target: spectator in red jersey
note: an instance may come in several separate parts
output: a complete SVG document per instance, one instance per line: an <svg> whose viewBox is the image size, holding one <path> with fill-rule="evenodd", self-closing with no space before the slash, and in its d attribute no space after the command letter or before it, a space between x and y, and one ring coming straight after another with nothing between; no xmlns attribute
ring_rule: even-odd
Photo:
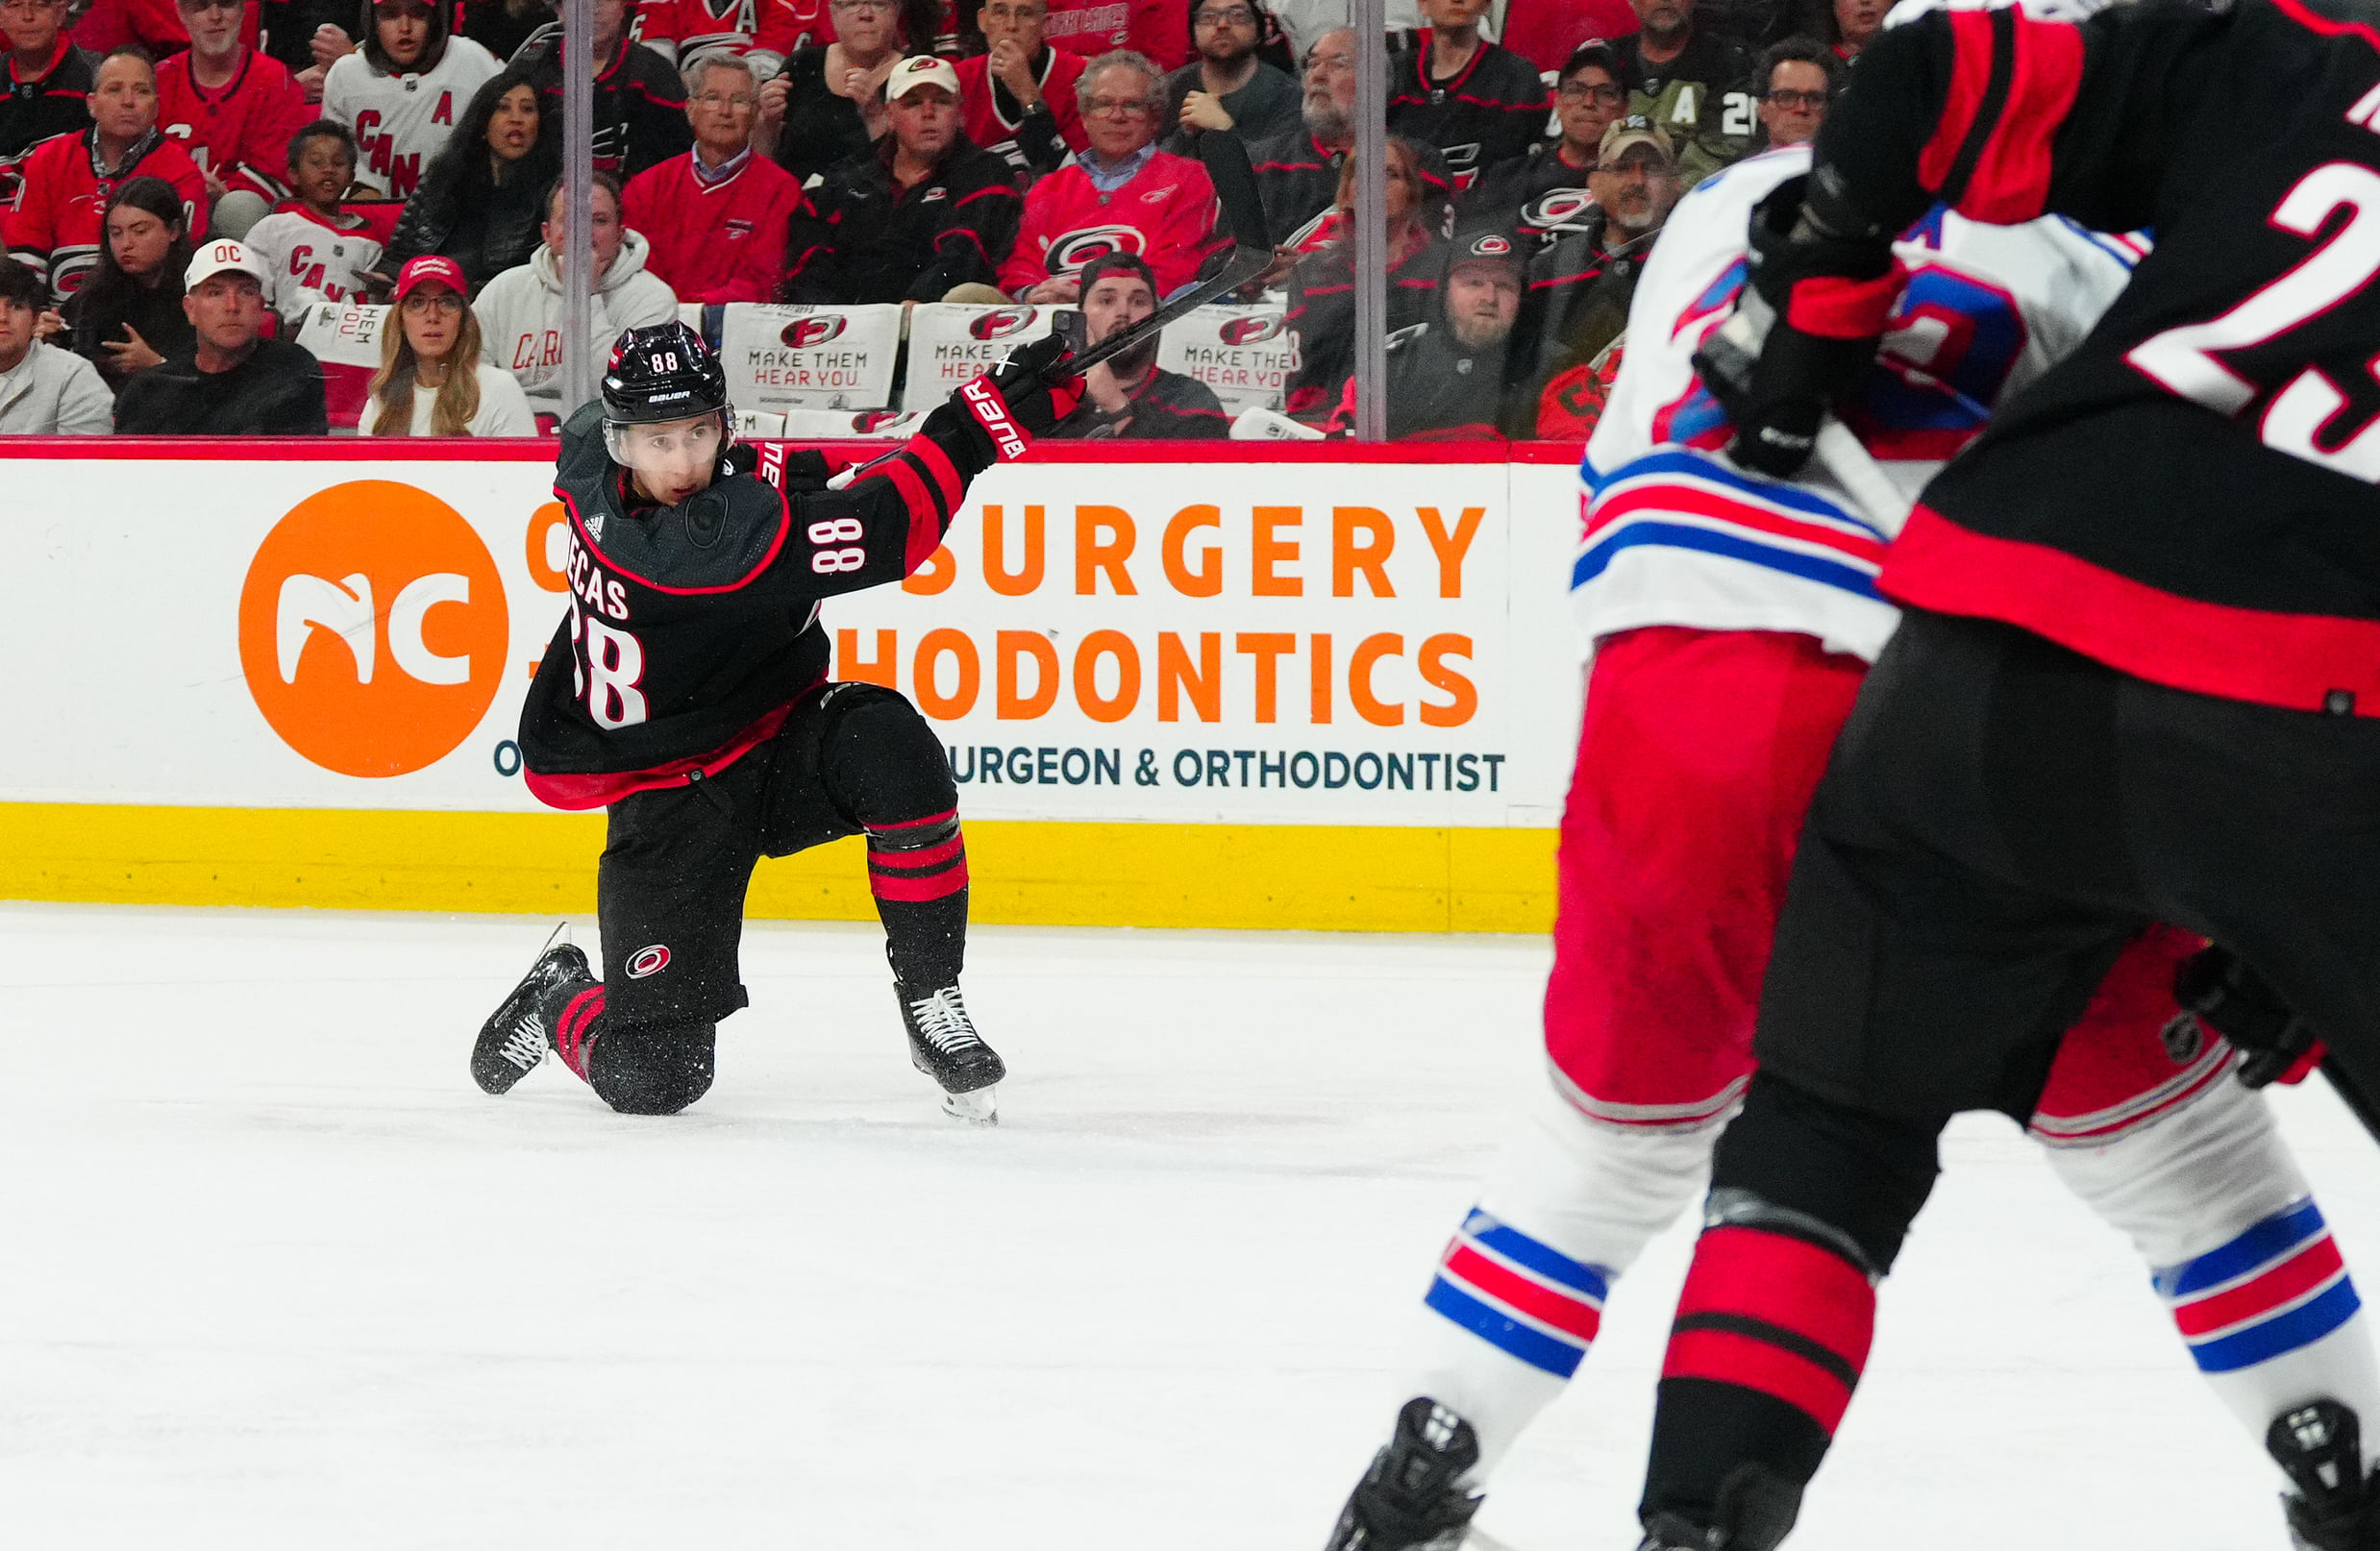
<svg viewBox="0 0 2380 1551"><path fill-rule="evenodd" d="M965 132L976 144L1005 159L1016 172L1030 178L1048 174L1089 145L1075 92L1084 65L1078 55L1051 48L1044 39L1048 0L985 0L978 15L988 52L955 62Z"/></svg>
<svg viewBox="0 0 2380 1551"><path fill-rule="evenodd" d="M1130 50L1158 62L1161 74L1189 62L1193 55L1188 18L1189 0L1052 0L1046 27L1048 39L1057 47L1089 60L1119 50Z"/></svg>
<svg viewBox="0 0 2380 1551"><path fill-rule="evenodd" d="M1196 133L1228 130L1252 142L1289 133L1297 124L1302 93L1298 83L1282 71L1258 60L1259 18L1252 0L1198 0L1192 18L1199 60L1173 72L1165 81L1167 148L1187 153Z"/></svg>
<svg viewBox="0 0 2380 1551"><path fill-rule="evenodd" d="M683 75L695 62L713 56L744 58L755 45L753 0L642 0L635 6L632 30L636 41L662 57Z"/></svg>
<svg viewBox="0 0 2380 1551"><path fill-rule="evenodd" d="M63 33L68 12L67 0L0 0L0 38L8 47L8 71L0 96L0 208L14 198L17 163L33 147L54 136L78 133L91 124L86 101L93 86L96 62Z"/></svg>
<svg viewBox="0 0 2380 1551"><path fill-rule="evenodd" d="M830 170L808 209L793 218L782 299L797 304L939 302L955 286L991 282L1016 239L1022 205L1004 160L972 144L961 130L957 77L949 62L923 54L903 60L886 85L891 131L875 148Z"/></svg>
<svg viewBox="0 0 2380 1551"><path fill-rule="evenodd" d="M1579 47L1564 64L1554 95L1558 135L1534 146L1526 157L1501 164L1482 176L1461 202L1466 224L1487 224L1517 234L1530 255L1548 239L1550 231L1584 214L1589 178L1599 162L1601 137L1624 112L1633 81L1618 49L1599 39Z"/></svg>
<svg viewBox="0 0 2380 1551"><path fill-rule="evenodd" d="M105 244L91 277L61 309L68 348L93 363L112 391L118 393L136 373L161 364L168 356L189 347L195 337L182 308L182 278L194 250L186 232L186 218L177 192L160 179L144 177L128 181L111 198L104 220Z"/></svg>
<svg viewBox="0 0 2380 1551"><path fill-rule="evenodd" d="M475 293L497 275L525 262L538 250L544 193L558 172L558 134L546 131L542 109L547 101L523 70L509 66L481 86L468 104L453 136L424 173L421 188L407 204L384 253L380 283L396 268L423 254L440 254L458 260Z"/></svg>
<svg viewBox="0 0 2380 1551"><path fill-rule="evenodd" d="M210 228L218 234L238 239L287 192L280 181L292 135L313 116L301 90L282 63L240 42L241 0L178 0L178 11L191 39L189 50L166 60L158 69L161 129L190 155L204 175L211 201Z"/></svg>
<svg viewBox="0 0 2380 1551"><path fill-rule="evenodd" d="M1285 323L1299 336L1301 364L1287 385L1285 407L1292 416L1321 418L1340 403L1352 369L1354 333L1353 262L1354 162L1351 157L1343 169L1337 197L1338 234L1327 247L1302 257L1292 273ZM1392 135L1386 142L1387 329L1392 333L1426 320L1444 264L1444 255L1435 238L1445 208L1432 193L1430 172L1445 173L1434 150Z"/></svg>
<svg viewBox="0 0 2380 1551"><path fill-rule="evenodd" d="M1302 75L1302 125L1292 133L1250 145L1251 160L1274 245L1284 252L1297 253L1319 248L1328 242L1343 168L1351 150L1357 73L1357 37L1351 28L1323 33L1306 55Z"/></svg>
<svg viewBox="0 0 2380 1551"><path fill-rule="evenodd" d="M712 304L762 302L774 296L783 271L788 228L805 210L804 193L792 177L750 146L758 90L749 62L733 56L712 52L684 72L694 147L688 154L642 173L626 185L622 212L627 227L643 234L650 247L647 269L668 284L681 301Z"/></svg>
<svg viewBox="0 0 2380 1551"><path fill-rule="evenodd" d="M1438 148L1459 187L1466 188L1487 168L1524 154L1542 136L1549 103L1535 67L1522 57L1480 37L1479 22L1489 0L1422 0L1422 10L1431 24L1427 43L1397 61L1387 121L1392 132Z"/></svg>
<svg viewBox="0 0 2380 1551"><path fill-rule="evenodd" d="M1844 64L1855 59L1880 31L1885 14L1891 8L1891 0L1819 0L1811 15L1817 36Z"/></svg>
<svg viewBox="0 0 2380 1551"><path fill-rule="evenodd" d="M822 47L797 51L788 57L781 71L761 89L756 142L803 185L837 163L866 151L885 130L882 85L904 56L898 42L899 12L893 0L831 0L837 39Z"/></svg>
<svg viewBox="0 0 2380 1551"><path fill-rule="evenodd" d="M1638 20L1627 0L1520 0L1505 10L1498 41L1544 72L1558 72L1580 46L1589 42L1620 38L1637 31Z"/></svg>
<svg viewBox="0 0 2380 1551"><path fill-rule="evenodd" d="M1049 434L1060 438L1211 439L1228 436L1229 421L1219 399L1202 382L1156 366L1157 336L1093 366L1085 375L1081 404ZM1153 315L1157 306L1154 276L1148 262L1137 254L1114 253L1084 266L1081 306L1088 342L1094 344Z"/></svg>
<svg viewBox="0 0 2380 1551"><path fill-rule="evenodd" d="M1815 139L1834 95L1841 89L1845 69L1833 52L1814 38L1797 37L1782 41L1762 52L1756 63L1755 78L1760 89L1759 115L1765 147L1807 144Z"/></svg>
<svg viewBox="0 0 2380 1551"><path fill-rule="evenodd" d="M522 388L510 373L483 357L479 322L462 296L463 275L451 259L430 255L406 264L394 288L395 327L384 329L382 365L372 379L359 430L371 436L449 436L534 437L537 424Z"/></svg>
<svg viewBox="0 0 2380 1551"><path fill-rule="evenodd" d="M685 114L686 91L675 69L661 56L632 39L627 31L628 0L593 0L593 58L596 62L593 112L595 167L626 180L688 151L692 139ZM549 40L522 62L540 91L546 115L558 127L562 111L561 37L558 27Z"/></svg>
<svg viewBox="0 0 2380 1551"><path fill-rule="evenodd" d="M118 433L230 436L327 434L329 428L323 373L312 356L294 343L262 337L261 277L238 242L216 238L202 245L186 273L183 307L196 335L193 347L136 376L118 396L116 420Z"/></svg>
<svg viewBox="0 0 2380 1551"><path fill-rule="evenodd" d="M382 272L384 248L394 222L387 216L348 210L341 201L354 177L357 151L346 128L325 118L303 127L290 142L286 174L295 193L251 228L243 245L265 276L265 302L285 321L285 335L293 337L310 308L321 303L346 305L362 301L373 277Z"/></svg>
<svg viewBox="0 0 2380 1551"><path fill-rule="evenodd" d="M72 27L78 45L100 58L125 46L137 47L154 59L161 59L186 46L188 39L171 0L94 0L77 15Z"/></svg>
<svg viewBox="0 0 2380 1551"><path fill-rule="evenodd" d="M787 58L800 50L825 47L837 38L828 0L758 0L758 17L754 45L749 54L758 77L764 82L782 70Z"/></svg>
<svg viewBox="0 0 2380 1551"><path fill-rule="evenodd" d="M88 131L46 141L22 162L18 204L0 220L0 232L10 255L44 276L59 302L71 295L99 258L103 213L112 195L125 182L139 175L161 178L173 187L186 208L186 220L195 241L207 232L207 201L204 178L191 159L158 131L155 73L145 54L126 47L103 60L87 104L94 122Z"/></svg>
<svg viewBox="0 0 2380 1551"><path fill-rule="evenodd" d="M1079 294L1078 271L1092 259L1107 252L1137 252L1151 262L1160 289L1168 296L1192 282L1220 243L1214 233L1217 205L1211 182L1200 162L1157 150L1162 77L1151 60L1121 49L1087 65L1077 93L1091 145L1078 160L1036 184L1027 197L1021 236L1000 273L1000 285L1011 295L1034 303L1072 303Z"/></svg>

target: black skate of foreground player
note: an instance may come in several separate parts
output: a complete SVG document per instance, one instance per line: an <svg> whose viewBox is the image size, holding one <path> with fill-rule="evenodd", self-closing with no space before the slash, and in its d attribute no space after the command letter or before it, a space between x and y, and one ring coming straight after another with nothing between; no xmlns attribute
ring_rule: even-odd
<svg viewBox="0 0 2380 1551"><path fill-rule="evenodd" d="M902 450L843 489L830 489L821 455L731 443L724 372L695 332L674 323L628 331L614 348L598 405L583 407L564 426L555 489L569 514L570 609L548 649L524 708L520 737L528 784L543 802L565 809L609 808L597 897L607 975L598 983L577 947L549 947L479 1033L472 1076L489 1094L506 1093L552 1049L615 1111L673 1115L700 1098L712 1082L716 1023L747 1003L737 955L746 888L756 860L861 833L914 1064L941 1085L950 1113L988 1122L1004 1065L976 1032L960 996L968 882L954 783L938 740L907 700L880 685L830 681L820 600L901 579L934 553L973 477L1000 457L1013 457L1075 407L1079 379L1048 387L1034 375L1063 351L1055 339L1035 344L953 396Z"/></svg>

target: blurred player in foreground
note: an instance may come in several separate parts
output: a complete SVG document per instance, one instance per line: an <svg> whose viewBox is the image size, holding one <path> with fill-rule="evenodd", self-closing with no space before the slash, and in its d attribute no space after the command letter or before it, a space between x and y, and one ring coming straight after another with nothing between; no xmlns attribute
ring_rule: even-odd
<svg viewBox="0 0 2380 1551"><path fill-rule="evenodd" d="M598 405L583 406L564 425L555 490L568 512L570 609L547 651L524 708L520 739L530 790L556 808L610 810L597 899L607 973L599 982L577 947L551 946L481 1030L470 1065L486 1092L505 1093L552 1049L614 1110L672 1115L700 1098L712 1082L716 1022L748 1003L737 957L747 882L757 860L861 833L914 1065L939 1084L951 1114L990 1122L1004 1064L975 1029L960 994L969 882L953 781L939 740L905 698L880 685L828 681L829 647L818 618L822 599L899 580L934 554L975 474L1024 450L1076 406L1078 379L1048 387L1035 375L1063 346L1038 342L953 396L904 448L843 489L830 489L821 455L734 445L723 369L696 332L677 323L629 330L614 348Z"/></svg>
<svg viewBox="0 0 2380 1551"><path fill-rule="evenodd" d="M1549 1077L1441 1259L1398 1391L1410 1397L1328 1541L1333 1551L1401 1551L1460 1545L1489 1473L1586 1357L1611 1286L1697 1194L1723 1125L1752 1082L1754 1014L1806 807L1865 675L1897 622L1874 579L1913 492L2012 394L2074 348L2124 283L2139 249L2054 222L1989 228L1936 210L1893 244L1908 278L1878 357L1838 407L1856 443L1792 482L1751 475L1721 454L1733 429L1692 362L1746 284L1748 216L1757 201L1806 182L1809 150L1793 146L1732 166L1678 205L1635 293L1624 369L1586 455L1585 535L1572 594L1596 650L1561 842L1559 914L1544 1019ZM2197 940L2155 925L2139 930L2030 1084L2029 1129L2067 1186L2134 1242L2207 1381L2259 1440L2280 1414L2318 1396L2380 1403L2367 1332L2341 1259L2262 1098L2234 1079L2235 1051L2172 1000L2174 971ZM1840 1261L1849 1312L1794 1341L1704 1305L1704 1277L1718 1265L1748 1278L1788 1275L1815 1256L1813 1224L1758 1218L1723 1189L1710 1194L1698 1278L1688 1285L1663 1384L1729 1372L1831 1431L1869 1343L1863 1271Z"/></svg>

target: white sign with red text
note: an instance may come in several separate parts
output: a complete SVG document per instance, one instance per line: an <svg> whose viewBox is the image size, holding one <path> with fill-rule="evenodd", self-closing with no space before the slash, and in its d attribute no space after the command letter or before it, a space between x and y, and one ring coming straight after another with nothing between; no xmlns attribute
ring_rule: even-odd
<svg viewBox="0 0 2380 1551"><path fill-rule="evenodd" d="M737 304L725 308L719 349L731 401L741 408L756 410L868 410L888 407L901 347L901 307L892 304L836 308Z"/></svg>

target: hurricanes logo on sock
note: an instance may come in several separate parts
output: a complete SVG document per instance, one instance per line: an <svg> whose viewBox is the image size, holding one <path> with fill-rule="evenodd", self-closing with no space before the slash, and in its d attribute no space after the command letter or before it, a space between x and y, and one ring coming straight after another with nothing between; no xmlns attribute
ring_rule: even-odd
<svg viewBox="0 0 2380 1551"><path fill-rule="evenodd" d="M506 595L493 560L476 531L451 505L409 484L359 480L317 492L287 512L260 545L248 568L239 604L238 632L243 675L259 711L286 745L319 767L356 777L385 777L418 771L453 753L484 719L501 681L511 637Z"/></svg>
<svg viewBox="0 0 2380 1551"><path fill-rule="evenodd" d="M626 972L632 980L649 977L666 968L671 961L671 951L666 946L656 944L640 949L629 959Z"/></svg>

